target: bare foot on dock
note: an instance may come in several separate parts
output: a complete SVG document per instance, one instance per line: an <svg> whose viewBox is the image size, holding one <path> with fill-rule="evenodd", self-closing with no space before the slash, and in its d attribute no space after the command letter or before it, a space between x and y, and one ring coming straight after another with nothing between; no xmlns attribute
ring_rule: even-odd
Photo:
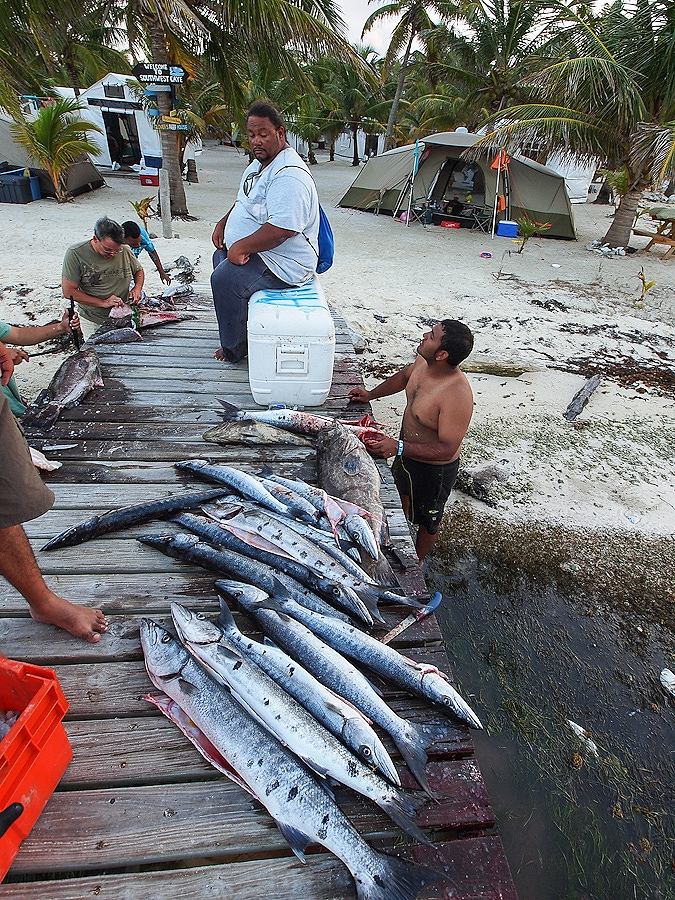
<svg viewBox="0 0 675 900"><path fill-rule="evenodd" d="M108 624L104 614L100 609L93 609L75 604L51 593L48 599L38 603L34 602L30 607L30 614L35 621L53 625L62 629L77 637L92 643L98 643L101 639L101 635L107 631Z"/></svg>
<svg viewBox="0 0 675 900"><path fill-rule="evenodd" d="M225 362L228 361L225 356L225 352L222 348L218 348L214 354L214 358L219 361Z"/></svg>

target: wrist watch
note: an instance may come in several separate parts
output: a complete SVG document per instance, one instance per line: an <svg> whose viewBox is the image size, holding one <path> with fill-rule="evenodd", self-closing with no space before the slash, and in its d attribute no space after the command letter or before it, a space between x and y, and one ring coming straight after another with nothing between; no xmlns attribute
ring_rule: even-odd
<svg viewBox="0 0 675 900"><path fill-rule="evenodd" d="M398 441L396 456L400 457L403 455L404 451L404 442L401 438Z"/></svg>

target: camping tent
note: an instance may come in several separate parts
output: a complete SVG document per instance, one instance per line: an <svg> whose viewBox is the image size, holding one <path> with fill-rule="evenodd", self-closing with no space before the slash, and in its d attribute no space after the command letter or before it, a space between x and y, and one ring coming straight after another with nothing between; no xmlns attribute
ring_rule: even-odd
<svg viewBox="0 0 675 900"><path fill-rule="evenodd" d="M462 153L479 139L479 135L456 131L438 133L425 138L421 145L420 165L412 187L413 204L435 200L439 205L453 200L484 211L486 218L494 206L497 172L490 167L495 154L482 153L476 160L462 159ZM545 233L552 237L576 239L572 211L563 176L521 155L514 155L500 181L499 194L504 197L504 207L498 218L513 219L525 215L533 221L551 223L551 229ZM340 201L340 206L391 213L402 203L407 204L415 147L409 145L389 151L369 160Z"/></svg>
<svg viewBox="0 0 675 900"><path fill-rule="evenodd" d="M44 169L35 169L35 161L29 159L25 149L13 139L10 128L11 121L4 113L0 113L0 166L4 163L3 170L7 171L15 169L30 167L38 174L42 196L54 196L55 192L50 177ZM101 187L105 184L100 173L87 156L83 154L81 158L68 168L66 179L66 185L69 192L72 196Z"/></svg>

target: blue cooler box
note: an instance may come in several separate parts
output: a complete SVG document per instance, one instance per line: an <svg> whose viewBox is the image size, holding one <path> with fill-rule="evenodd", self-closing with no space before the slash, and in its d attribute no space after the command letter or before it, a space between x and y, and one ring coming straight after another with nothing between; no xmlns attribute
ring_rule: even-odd
<svg viewBox="0 0 675 900"><path fill-rule="evenodd" d="M517 222L508 220L502 220L497 225L496 233L498 236L514 238L514 237L518 237L519 231L519 227Z"/></svg>

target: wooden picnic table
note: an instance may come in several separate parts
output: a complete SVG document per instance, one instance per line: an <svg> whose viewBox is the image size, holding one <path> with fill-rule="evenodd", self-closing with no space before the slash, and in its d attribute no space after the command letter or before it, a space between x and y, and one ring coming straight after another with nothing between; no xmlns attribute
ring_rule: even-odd
<svg viewBox="0 0 675 900"><path fill-rule="evenodd" d="M645 213L649 214L652 221L656 226L655 230L633 227L632 233L639 236L649 237L651 241L644 247L644 252L648 252L654 244L666 246L667 250L660 258L666 260L675 254L675 204L672 209L668 206L644 209ZM638 217L636 224L640 221Z"/></svg>
<svg viewBox="0 0 675 900"><path fill-rule="evenodd" d="M150 898L161 900L218 896L237 898L353 898L354 885L344 865L320 847L311 847L305 867L299 863L264 809L205 762L184 736L142 697L153 688L143 667L138 628L143 615L167 625L173 600L209 614L217 611L212 574L169 558L135 540L137 533L176 527L158 522L48 554L39 549L47 538L99 511L183 491L196 480L172 467L176 460L203 455L255 473L265 461L281 473L316 479L315 449L284 444L249 447L208 444L201 439L205 429L219 421L217 397L254 409L244 365L225 365L211 360L218 338L212 313L204 312L196 319L144 333L143 343L97 347L105 383L63 416L44 439L30 441L64 466L47 477L57 499L52 510L25 526L42 570L52 589L85 603L104 607L111 629L99 645L90 645L30 619L23 599L3 581L0 585L0 642L6 656L55 668L70 704L66 727L74 752L73 762L20 851L0 893L3 898ZM514 900L515 891L468 729L457 722L430 754L428 777L439 799L423 801L417 820L434 841L432 849L414 845L373 805L342 788L335 791L339 802L364 837L374 846L434 865L446 877L428 896ZM387 465L381 463L382 491L395 550L392 560L402 587L421 594L426 587ZM345 323L336 316L337 344L334 385L324 410L349 419L367 408L347 408L348 389L363 382ZM438 623L432 617L404 632L394 644L410 656L450 672ZM383 684L385 696L397 712L415 721L440 721L428 705ZM405 616L405 608L383 608L388 628ZM409 788L415 787L390 741L385 740ZM252 632L241 615L235 614L240 626Z"/></svg>

